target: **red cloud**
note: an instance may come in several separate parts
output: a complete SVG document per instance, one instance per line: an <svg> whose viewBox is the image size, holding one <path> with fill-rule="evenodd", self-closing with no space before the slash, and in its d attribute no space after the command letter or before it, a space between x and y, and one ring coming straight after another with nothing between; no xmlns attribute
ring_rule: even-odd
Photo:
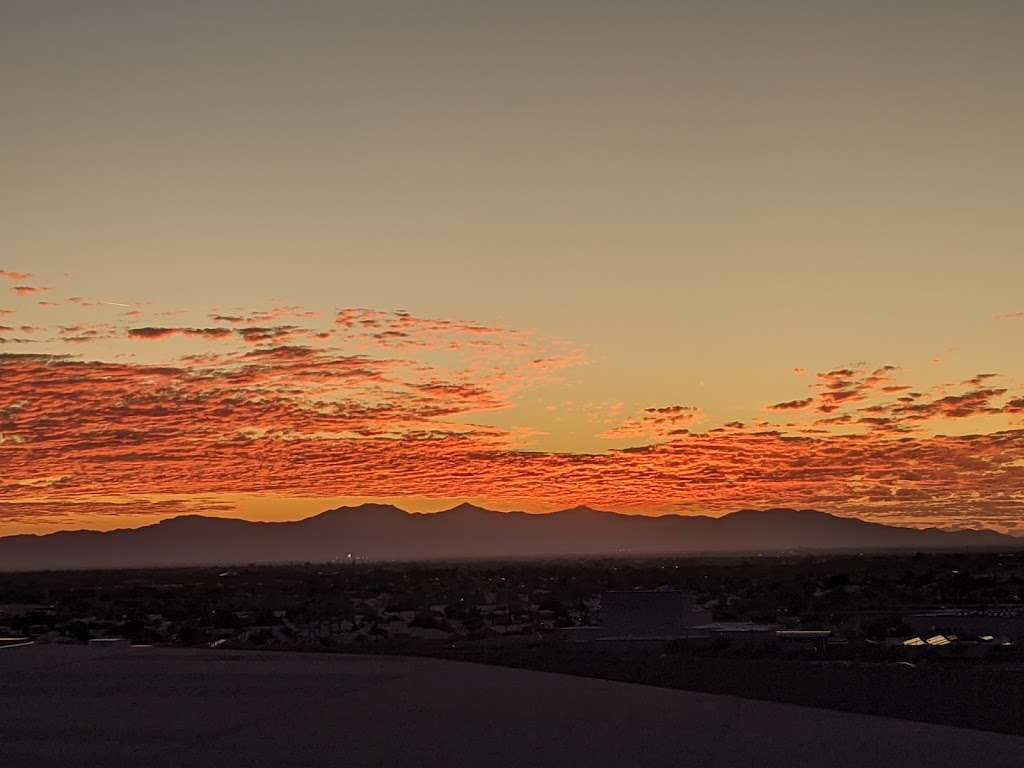
<svg viewBox="0 0 1024 768"><path fill-rule="evenodd" d="M497 342L489 340L521 339L524 335L517 331L460 320L444 320L421 318L404 311L387 312L358 308L350 308L338 312L335 317L335 324L343 338L358 340L385 347L411 347L456 349L466 347L483 347Z"/></svg>
<svg viewBox="0 0 1024 768"><path fill-rule="evenodd" d="M217 328L158 327L140 327L128 329L128 335L133 338L153 340L165 338L176 335L181 335L199 338L221 339L235 335L231 329Z"/></svg>
<svg viewBox="0 0 1024 768"><path fill-rule="evenodd" d="M912 420L922 420L938 417L957 419L978 415L999 413L1002 409L995 405L993 401L1005 394L1008 390L1001 388L976 389L959 395L949 395L929 401L902 404L893 408L893 413Z"/></svg>
<svg viewBox="0 0 1024 768"><path fill-rule="evenodd" d="M776 411L799 410L806 408L814 401L814 398L808 396L808 398L786 401L767 406L768 410Z"/></svg>
<svg viewBox="0 0 1024 768"><path fill-rule="evenodd" d="M248 343L283 342L305 333L304 330L296 326L278 326L274 327L247 327L238 329L238 333L244 341Z"/></svg>
<svg viewBox="0 0 1024 768"><path fill-rule="evenodd" d="M79 324L70 326L61 326L59 330L59 337L62 342L80 344L116 336L120 330L114 326L106 324L95 325L89 324Z"/></svg>
<svg viewBox="0 0 1024 768"><path fill-rule="evenodd" d="M733 422L703 433L689 431L707 417L695 406L672 405L645 409L601 437L656 443L600 453L527 452L516 448L529 426L508 431L475 423L479 413L510 407L519 391L581 360L578 351L527 333L465 321L423 318L404 313L351 308L337 313L328 329L275 324L274 317L312 315L295 307L214 316L215 327L71 324L48 330L47 343L178 337L194 353L161 366L81 360L70 356L0 354L0 514L28 518L46 509L120 514L106 499L178 498L195 510L217 495L259 491L284 496L468 497L529 504L589 503L619 509L717 512L765 503L817 507L880 519L890 515L916 522L952 521L963 515L998 526L1023 513L1024 429L952 438L925 434L925 426L973 416L1012 416L1024 412L1024 400L990 384L991 374L981 374L938 393L893 383L894 367L843 366L818 374L807 395L768 406L787 423ZM199 345L203 339L226 342L214 347ZM146 349L147 357L165 348L157 344ZM398 349L406 359L389 359Z"/></svg>
<svg viewBox="0 0 1024 768"><path fill-rule="evenodd" d="M982 373L976 375L973 377L962 382L963 385L978 387L982 386L988 379L998 378L1000 374L992 373Z"/></svg>
<svg viewBox="0 0 1024 768"><path fill-rule="evenodd" d="M408 380L409 366L299 347L282 347L229 356L216 364L187 367L89 363L37 355L0 355L0 459L5 467L0 492L7 504L78 503L111 495L201 498L219 493L263 492L284 495L469 497L569 505L578 501L625 510L671 509L716 512L762 503L817 507L881 519L902 514L907 522L973 520L1003 527L1024 513L1020 492L1024 462L1024 429L961 437L814 434L797 437L772 429L749 431L738 425L702 434L687 433L677 428L696 419L695 409L682 406L648 409L634 421L638 428L675 432L669 443L594 455L513 450L504 432L457 421L459 416L499 402L493 391L444 379Z"/></svg>
<svg viewBox="0 0 1024 768"><path fill-rule="evenodd" d="M264 310L247 313L234 313L230 314L216 313L209 316L214 322L222 322L232 324L246 324L269 323L285 317L290 317L310 319L317 317L320 313L293 306L285 306L281 307L275 307L269 310Z"/></svg>
<svg viewBox="0 0 1024 768"><path fill-rule="evenodd" d="M5 270L0 270L0 278L4 278L13 282L20 282L30 280L34 277L31 273L20 272Z"/></svg>
<svg viewBox="0 0 1024 768"><path fill-rule="evenodd" d="M134 338L149 339L156 339L168 337L180 333L182 329L158 327L141 327L129 329L128 335Z"/></svg>
<svg viewBox="0 0 1024 768"><path fill-rule="evenodd" d="M686 433L684 427L700 420L704 415L697 407L674 405L664 407L648 408L638 417L627 421L619 427L601 433L599 437L606 439L641 438L651 437L656 438L671 437Z"/></svg>
<svg viewBox="0 0 1024 768"><path fill-rule="evenodd" d="M865 400L872 391L889 385L890 374L897 370L895 366L887 365L876 369L869 373L860 368L842 368L817 374L818 388L822 390L817 402L817 410L822 413L832 413L842 408Z"/></svg>

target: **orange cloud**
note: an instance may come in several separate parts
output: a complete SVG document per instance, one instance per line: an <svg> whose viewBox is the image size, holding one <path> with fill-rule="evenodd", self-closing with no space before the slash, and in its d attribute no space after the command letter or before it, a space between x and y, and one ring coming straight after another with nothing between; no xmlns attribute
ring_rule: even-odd
<svg viewBox="0 0 1024 768"><path fill-rule="evenodd" d="M0 270L0 278L3 278L13 282L21 282L31 280L34 276L30 273L5 270Z"/></svg>
<svg viewBox="0 0 1024 768"><path fill-rule="evenodd" d="M279 497L473 498L532 508L585 503L626 511L723 512L744 506L791 505L921 524L964 521L1007 528L1024 514L1024 428L951 437L931 433L946 422L999 418L1004 426L1024 412L1024 401L1013 382L986 372L936 391L901 383L895 367L842 366L817 374L794 398L769 405L770 420L733 421L696 432L709 415L692 404L650 407L622 421L619 405L601 409L599 417L612 426L601 438L632 441L627 448L589 453L563 453L522 448L547 425L519 425L508 430L478 423L482 414L514 408L521 392L584 360L574 347L526 332L459 320L422 318L403 312L348 308L316 324L316 313L296 307L213 315L213 327L78 322L38 330L44 354L0 354L0 520L122 513L135 500L176 499L146 508L154 513L214 509L222 496L257 492ZM185 343L191 353L156 364L80 358L73 353L176 337L180 345L147 345L147 360ZM273 317L306 317L308 324L277 324Z"/></svg>
<svg viewBox="0 0 1024 768"><path fill-rule="evenodd" d="M335 317L335 323L343 339L358 340L380 346L397 348L412 347L457 349L467 347L484 347L498 343L495 339L512 339L525 337L521 332L497 327L491 327L468 321L420 318L403 311L386 312L372 309L351 308L339 311Z"/></svg>
<svg viewBox="0 0 1024 768"><path fill-rule="evenodd" d="M654 438L669 437L686 432L685 427L702 419L703 415L699 408L688 406L675 405L662 407L648 408L639 416L628 420L618 427L604 432L598 436L604 439L643 438L650 437Z"/></svg>
<svg viewBox="0 0 1024 768"><path fill-rule="evenodd" d="M199 497L256 490L284 496L472 497L515 503L573 504L581 501L622 510L720 512L754 504L809 506L881 519L891 517L922 523L964 520L1006 528L1024 513L1024 429L953 437L829 434L792 436L779 429L748 429L739 424L701 434L677 429L697 418L695 409L679 406L647 410L633 422L636 432L662 432L668 442L590 455L515 450L517 435L459 420L467 413L501 404L494 391L433 378L420 382L406 365L297 347L280 347L227 356L215 365L153 366L84 362L42 355L0 355L0 432L9 437L0 446L0 491L6 516L33 515L41 499L53 509L117 495Z"/></svg>
<svg viewBox="0 0 1024 768"><path fill-rule="evenodd" d="M180 335L202 338L221 339L235 335L232 330L223 328L197 328L175 327L140 327L128 329L128 335L133 338L151 340L166 338L171 336Z"/></svg>
<svg viewBox="0 0 1024 768"><path fill-rule="evenodd" d="M777 403L767 406L768 410L776 411L795 410L801 410L808 407L814 400L813 396L806 398L786 401Z"/></svg>

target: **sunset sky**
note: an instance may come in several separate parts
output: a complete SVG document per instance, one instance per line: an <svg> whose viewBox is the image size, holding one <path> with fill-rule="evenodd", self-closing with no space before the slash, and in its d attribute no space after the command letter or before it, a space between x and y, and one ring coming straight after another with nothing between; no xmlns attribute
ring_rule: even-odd
<svg viewBox="0 0 1024 768"><path fill-rule="evenodd" d="M744 507L796 506L914 526L983 526L1024 533L1024 4L1009 2L530 2L65 3L13 1L0 15L0 534L139 525L187 512L283 521L367 499L430 512L466 500L500 510L548 511L578 504L631 513L721 514Z"/></svg>

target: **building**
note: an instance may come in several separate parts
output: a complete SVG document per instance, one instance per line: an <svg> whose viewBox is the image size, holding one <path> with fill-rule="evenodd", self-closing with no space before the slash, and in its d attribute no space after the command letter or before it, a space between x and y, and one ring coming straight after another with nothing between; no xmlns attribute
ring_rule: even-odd
<svg viewBox="0 0 1024 768"><path fill-rule="evenodd" d="M915 633L923 637L941 634L953 634L963 636L1002 636L1018 642L1024 641L1024 612L1017 608L996 608L980 609L954 608L931 611L907 616L905 620Z"/></svg>
<svg viewBox="0 0 1024 768"><path fill-rule="evenodd" d="M601 635L605 637L638 638L672 638L691 634L692 628L711 621L710 611L694 603L690 595L679 591L659 590L634 590L630 591L610 591L603 594L601 604Z"/></svg>
<svg viewBox="0 0 1024 768"><path fill-rule="evenodd" d="M943 654L972 657L984 657L995 649L1009 647L1014 644L1007 637L990 635L978 636L965 636L937 634L924 637L917 636L908 638L891 638L887 641L887 645L911 654L926 652L938 652Z"/></svg>
<svg viewBox="0 0 1024 768"><path fill-rule="evenodd" d="M819 653L824 653L830 643L842 642L839 638L833 638L832 631L825 629L803 629L801 630L778 630L775 634L775 639L781 648L786 649L812 650Z"/></svg>
<svg viewBox="0 0 1024 768"><path fill-rule="evenodd" d="M727 642L731 645L762 645L776 642L779 625L771 624L762 624L751 622L713 622L694 626L693 631L700 633L712 640L722 640Z"/></svg>

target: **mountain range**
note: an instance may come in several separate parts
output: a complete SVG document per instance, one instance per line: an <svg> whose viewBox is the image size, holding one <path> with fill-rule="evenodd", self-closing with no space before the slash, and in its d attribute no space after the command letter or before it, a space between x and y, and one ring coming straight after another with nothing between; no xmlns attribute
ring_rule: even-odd
<svg viewBox="0 0 1024 768"><path fill-rule="evenodd" d="M811 510L776 509L739 511L721 517L666 515L657 517L619 514L578 507L548 514L504 513L465 504L434 514L409 513L391 505L367 504L330 510L295 522L260 522L194 515L174 517L142 528L107 531L65 531L44 535L18 535L0 538L0 570L24 570L336 561L341 560L407 560L509 558L601 555L776 553L791 551L859 551L1024 548L1024 539L988 530L918 529L885 525Z"/></svg>

